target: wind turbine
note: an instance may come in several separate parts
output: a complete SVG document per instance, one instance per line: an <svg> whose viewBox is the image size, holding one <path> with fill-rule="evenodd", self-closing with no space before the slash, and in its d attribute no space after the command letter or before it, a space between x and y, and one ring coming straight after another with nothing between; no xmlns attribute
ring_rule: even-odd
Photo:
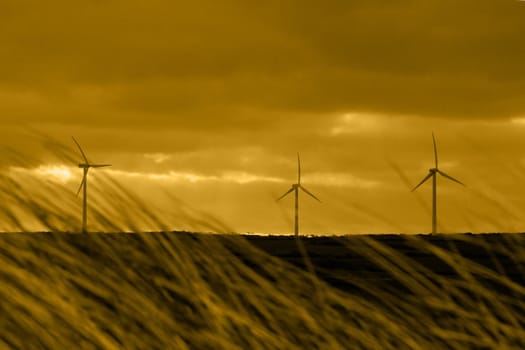
<svg viewBox="0 0 525 350"><path fill-rule="evenodd" d="M83 169L83 176L82 181L79 187L76 195L78 196L81 190L83 189L83 202L82 223L82 232L87 234L87 178L88 172L90 168L98 168L112 166L109 164L94 164L90 163L82 149L80 145L74 137L71 137L77 146L85 162L78 164L78 167Z"/></svg>
<svg viewBox="0 0 525 350"><path fill-rule="evenodd" d="M436 143L434 133L432 133L433 144L434 148L435 164L435 168L429 169L429 172L425 178L416 186L412 189L412 193L414 191L431 177L432 177L433 188L432 207L432 233L435 234L437 225L437 212L436 185L437 174L441 174L440 175L464 186L466 186L462 182L439 170L438 165L438 159Z"/></svg>
<svg viewBox="0 0 525 350"><path fill-rule="evenodd" d="M318 198L304 187L301 184L301 170L299 153L297 154L298 168L298 178L297 183L293 184L291 188L285 193L276 200L279 201L292 192L295 192L295 221L294 232L297 237L299 233L299 189L300 189L318 201L321 202L319 198Z"/></svg>

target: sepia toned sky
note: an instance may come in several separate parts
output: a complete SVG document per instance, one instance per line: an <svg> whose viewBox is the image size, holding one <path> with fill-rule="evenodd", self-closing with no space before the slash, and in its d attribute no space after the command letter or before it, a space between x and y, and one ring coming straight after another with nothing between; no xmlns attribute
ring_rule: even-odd
<svg viewBox="0 0 525 350"><path fill-rule="evenodd" d="M0 146L31 154L35 161L25 167L37 177L57 177L75 193L81 178L81 169L52 161L50 152L27 139L27 130L37 130L75 150L70 136L75 136L93 161L114 164L110 169L96 169L89 180L96 186L97 173L110 175L148 201L163 209L175 205L164 192L214 216L237 232L293 233L293 197L274 202L296 179L296 152L302 154L303 184L323 202L301 196L301 232L316 234L430 232L431 183L410 192L433 165L432 130L436 135L441 169L466 184L466 188L442 178L438 178L438 216L441 232L525 231L525 16L525 2L513 0L337 1L232 1L104 0L0 1ZM20 165L3 156L0 165L3 171ZM187 222L176 222L173 229L185 229Z"/></svg>

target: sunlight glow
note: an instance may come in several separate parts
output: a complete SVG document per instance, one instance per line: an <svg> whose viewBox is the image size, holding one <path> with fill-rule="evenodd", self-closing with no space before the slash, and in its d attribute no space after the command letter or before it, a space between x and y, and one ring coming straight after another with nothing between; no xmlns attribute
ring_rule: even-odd
<svg viewBox="0 0 525 350"><path fill-rule="evenodd" d="M107 170L117 176L122 176L138 178L142 178L150 180L183 183L187 183L218 182L234 184L273 183L290 183L295 180L276 177L259 175L246 172L234 171L225 171L218 175L207 175L189 172L178 172L172 171L165 173L153 173L127 172L115 170ZM380 185L380 182L368 179L360 178L354 175L345 173L323 173L319 172L309 174L304 176L303 180L305 184L342 187L361 188L374 188Z"/></svg>
<svg viewBox="0 0 525 350"><path fill-rule="evenodd" d="M376 187L380 185L380 183L376 181L360 178L355 176L351 174L343 173L314 173L303 176L303 180L305 185L309 184L341 187L364 188L372 188Z"/></svg>
<svg viewBox="0 0 525 350"><path fill-rule="evenodd" d="M525 116L521 116L523 117L519 117L511 118L510 120L512 124L525 125Z"/></svg>
<svg viewBox="0 0 525 350"><path fill-rule="evenodd" d="M53 180L65 183L67 182L72 178L72 174L69 168L64 166L40 166L35 169L36 173L41 176L46 177Z"/></svg>
<svg viewBox="0 0 525 350"><path fill-rule="evenodd" d="M144 154L144 156L145 158L153 160L155 163L159 164L163 163L171 158L171 156L167 154L163 153L146 153L148 154Z"/></svg>
<svg viewBox="0 0 525 350"><path fill-rule="evenodd" d="M221 182L242 184L258 182L284 182L284 180L279 178L274 177L262 176L245 172L228 171L224 172L219 175L206 175L188 172L178 172L172 171L165 173L151 173L129 172L125 172L112 170L109 172L130 177L143 177L152 180L156 180L176 182L187 182L191 183L208 182Z"/></svg>
<svg viewBox="0 0 525 350"><path fill-rule="evenodd" d="M227 181L236 183L241 184L257 182L284 182L284 180L275 177L261 176L244 172L226 172L222 174L223 179Z"/></svg>
<svg viewBox="0 0 525 350"><path fill-rule="evenodd" d="M40 166L33 168L11 167L8 169L12 172L25 175L34 176L38 178L44 178L44 179L62 183L66 183L72 179L73 175L70 168L65 166L55 165L40 165Z"/></svg>
<svg viewBox="0 0 525 350"><path fill-rule="evenodd" d="M382 124L382 118L380 115L365 113L346 113L338 117L337 123L330 131L331 136L337 136L343 134L350 134L373 131L381 128Z"/></svg>

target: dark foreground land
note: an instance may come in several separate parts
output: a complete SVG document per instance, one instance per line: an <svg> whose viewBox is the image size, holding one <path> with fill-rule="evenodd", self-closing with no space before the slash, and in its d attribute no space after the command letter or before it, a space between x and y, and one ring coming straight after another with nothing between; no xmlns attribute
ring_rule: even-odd
<svg viewBox="0 0 525 350"><path fill-rule="evenodd" d="M525 234L445 235L373 235L334 237L308 237L198 234L181 232L164 233L114 234L19 233L0 235L0 349L339 349L525 349Z"/></svg>
<svg viewBox="0 0 525 350"><path fill-rule="evenodd" d="M402 283L402 274L417 274L420 278L432 280L450 281L465 277L465 271L469 271L478 280L493 287L495 292L505 292L508 288L494 280L496 276L505 277L512 281L525 287L525 234L461 234L415 235L411 236L388 234L384 235L301 237L299 242L294 236L244 236L249 242L271 255L304 269L309 269L305 256L310 261L317 276L331 285L347 292L360 292L372 285L395 292L410 292L408 286ZM306 253L301 254L300 244Z"/></svg>

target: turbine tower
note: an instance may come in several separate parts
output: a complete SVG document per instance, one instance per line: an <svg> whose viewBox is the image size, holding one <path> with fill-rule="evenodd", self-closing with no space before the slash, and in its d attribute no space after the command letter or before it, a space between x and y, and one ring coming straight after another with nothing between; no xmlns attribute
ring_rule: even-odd
<svg viewBox="0 0 525 350"><path fill-rule="evenodd" d="M441 174L440 175L464 186L466 186L462 182L439 170L438 165L438 159L436 143L434 133L432 133L433 144L434 148L435 163L435 167L430 169L426 177L416 186L412 189L412 193L414 191L431 177L432 177L433 190L432 195L433 193L432 202L432 233L435 234L437 226L437 208L436 187L437 174Z"/></svg>
<svg viewBox="0 0 525 350"><path fill-rule="evenodd" d="M301 170L299 153L297 154L298 168L298 178L297 183L293 184L291 188L285 193L276 200L279 201L292 192L295 192L295 220L294 233L297 237L299 233L299 189L300 189L318 201L321 202L319 198L318 198L304 187L301 184Z"/></svg>
<svg viewBox="0 0 525 350"><path fill-rule="evenodd" d="M109 164L91 164L87 158L80 145L74 137L71 137L77 146L85 162L78 164L78 167L83 169L83 176L82 181L79 187L76 195L78 196L81 190L83 189L83 201L82 222L82 232L87 234L87 178L88 172L90 168L98 168L112 166Z"/></svg>

